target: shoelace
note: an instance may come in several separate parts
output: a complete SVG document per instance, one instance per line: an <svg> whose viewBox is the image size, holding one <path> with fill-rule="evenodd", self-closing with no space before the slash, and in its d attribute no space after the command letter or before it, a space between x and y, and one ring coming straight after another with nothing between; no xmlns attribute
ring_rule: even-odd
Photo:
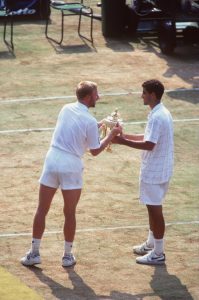
<svg viewBox="0 0 199 300"><path fill-rule="evenodd" d="M36 257L40 255L38 254L34 254L30 252L28 252L27 255L28 260L31 258L35 258Z"/></svg>
<svg viewBox="0 0 199 300"><path fill-rule="evenodd" d="M66 255L62 258L65 259L72 261L70 260L73 260L73 256L69 254Z"/></svg>

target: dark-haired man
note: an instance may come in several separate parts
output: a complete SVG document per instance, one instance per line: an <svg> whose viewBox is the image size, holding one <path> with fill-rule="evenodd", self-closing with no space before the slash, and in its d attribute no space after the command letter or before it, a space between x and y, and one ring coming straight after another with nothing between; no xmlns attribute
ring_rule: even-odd
<svg viewBox="0 0 199 300"><path fill-rule="evenodd" d="M112 142L134 148L143 150L140 174L140 202L146 205L148 211L149 221L149 231L147 240L142 244L134 247L132 252L144 256L137 257L136 262L142 264L161 264L165 263L164 244L163 237L164 239L165 225L162 207L162 203L168 188L173 169L173 123L171 115L167 108L161 103L161 99L164 92L164 85L158 80L153 79L147 81L142 84L143 90L142 97L145 105L147 105L151 108L144 134L129 135L125 134L115 137Z"/></svg>

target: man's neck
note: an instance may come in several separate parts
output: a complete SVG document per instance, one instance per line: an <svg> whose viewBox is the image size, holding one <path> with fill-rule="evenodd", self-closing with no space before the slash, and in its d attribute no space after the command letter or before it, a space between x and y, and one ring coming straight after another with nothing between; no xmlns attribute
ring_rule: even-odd
<svg viewBox="0 0 199 300"><path fill-rule="evenodd" d="M156 105L160 104L160 101L154 103L152 103L149 105L151 109L152 110Z"/></svg>
<svg viewBox="0 0 199 300"><path fill-rule="evenodd" d="M84 100L78 100L78 102L84 105L88 108L89 108L89 106L86 100L82 99Z"/></svg>

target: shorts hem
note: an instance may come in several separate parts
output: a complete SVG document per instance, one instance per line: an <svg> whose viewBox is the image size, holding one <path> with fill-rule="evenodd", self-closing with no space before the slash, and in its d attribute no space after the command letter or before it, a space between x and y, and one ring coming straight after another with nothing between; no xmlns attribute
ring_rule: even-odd
<svg viewBox="0 0 199 300"><path fill-rule="evenodd" d="M63 190L71 190L82 189L82 186L78 186L76 187L72 186L68 187L61 187L60 185L60 189Z"/></svg>
<svg viewBox="0 0 199 300"><path fill-rule="evenodd" d="M67 187L63 186L65 187L59 186L61 185L56 186L52 184L46 183L43 181L39 180L39 183L45 186L58 189L59 188L62 190L69 190L82 189L82 185L80 186L69 186Z"/></svg>
<svg viewBox="0 0 199 300"><path fill-rule="evenodd" d="M148 201L144 201L140 199L140 204L147 205L155 206L159 206L163 205L163 202L165 201L161 201L160 203L150 203L152 202L149 203Z"/></svg>
<svg viewBox="0 0 199 300"><path fill-rule="evenodd" d="M39 180L39 183L45 186L53 188L59 188L59 186L56 186L52 184L46 183L42 181Z"/></svg>

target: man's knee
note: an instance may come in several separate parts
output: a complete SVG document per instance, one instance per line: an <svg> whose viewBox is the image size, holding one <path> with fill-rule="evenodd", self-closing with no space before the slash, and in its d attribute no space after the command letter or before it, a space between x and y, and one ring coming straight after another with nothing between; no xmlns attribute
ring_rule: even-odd
<svg viewBox="0 0 199 300"><path fill-rule="evenodd" d="M64 208L63 207L63 211L65 219L69 220L73 220L74 219L76 214L76 210L74 209L69 209L71 210Z"/></svg>
<svg viewBox="0 0 199 300"><path fill-rule="evenodd" d="M36 214L36 216L41 218L46 216L48 212L49 209L47 209L43 207L39 206L37 209Z"/></svg>
<svg viewBox="0 0 199 300"><path fill-rule="evenodd" d="M147 208L149 213L151 217L156 218L163 218L163 213L162 206L160 205L156 206L158 205L147 205Z"/></svg>

